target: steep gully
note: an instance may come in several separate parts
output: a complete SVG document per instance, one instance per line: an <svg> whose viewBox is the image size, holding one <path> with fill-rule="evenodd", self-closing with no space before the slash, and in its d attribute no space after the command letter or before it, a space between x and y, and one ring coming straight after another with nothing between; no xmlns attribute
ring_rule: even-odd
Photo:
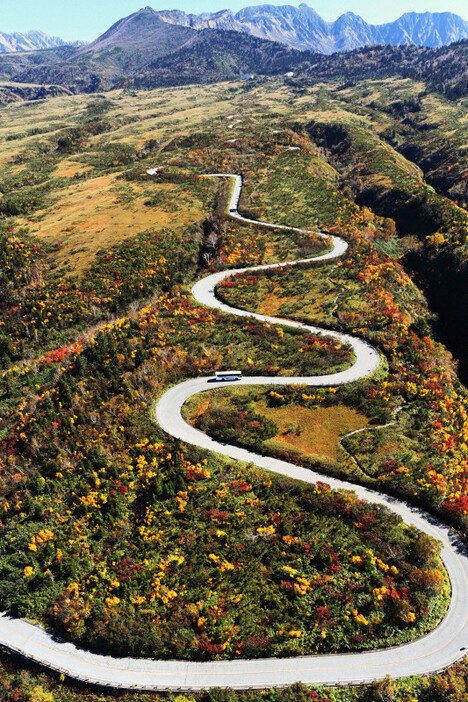
<svg viewBox="0 0 468 702"><path fill-rule="evenodd" d="M167 691L172 690L199 690L217 686L244 689L262 688L288 685L300 680L305 683L348 684L378 680L386 676L401 677L430 673L441 670L464 656L468 646L468 555L459 538L446 526L421 510L389 496L327 476L327 481L333 489L353 489L359 497L387 506L407 522L442 542L442 557L451 581L452 597L447 614L437 628L424 637L399 647L353 654L316 655L291 658L202 662L160 661L149 659L115 658L89 652L61 640L30 622L0 613L0 644L30 660L75 679L112 688ZM217 442L185 422L181 415L182 406L194 394L227 385L212 378L197 378L185 381L169 389L160 399L155 410L156 420L168 434L183 441L265 469L309 484L321 479L322 475L283 461ZM315 377L245 377L235 383L245 385L287 385L330 386L343 384L363 378L376 370L380 364L379 354L367 342L341 333L324 331L327 335L353 347L357 359L351 367L339 373ZM243 270L262 270L270 266L258 266L254 268L220 272L198 281L192 289L194 297L200 302L236 315L251 317L264 322L293 326L315 334L322 332L316 327L251 313L229 307L215 297L215 286L220 280ZM253 221L242 217L237 210L242 184L241 176L229 174L211 174L211 177L227 177L235 180L229 208L230 216L248 223ZM332 237L333 250L313 260L330 260L343 254L348 246L342 239ZM261 222L263 226L279 229L291 229L284 226ZM299 262L277 264L285 267Z"/></svg>
<svg viewBox="0 0 468 702"><path fill-rule="evenodd" d="M399 186L396 181L391 185L375 182L364 175L362 181L351 178L348 169L353 167L359 176L360 169L351 154L353 141L350 131L340 125L317 123L312 122L308 127L309 134L314 142L324 150L329 161L340 174L347 188L354 179L351 188L356 205L369 207L377 215L393 219L399 237L414 236L420 241L416 248L411 247L401 259L401 263L422 290L435 317L431 322L433 335L452 353L458 365L458 375L462 383L468 386L468 335L462 331L468 328L468 263L463 257L461 248L444 247L436 253L424 243L425 237L438 231L443 232L447 225L439 204L424 196L425 190L421 189L419 196L403 184ZM466 187L462 164L454 165L449 141L444 147L434 150L417 145L422 125L415 121L401 144L393 138L386 139L389 146L421 169L427 184L432 186L438 194L459 203L466 199ZM410 113L403 111L399 116L407 118ZM448 163L453 164L448 172Z"/></svg>

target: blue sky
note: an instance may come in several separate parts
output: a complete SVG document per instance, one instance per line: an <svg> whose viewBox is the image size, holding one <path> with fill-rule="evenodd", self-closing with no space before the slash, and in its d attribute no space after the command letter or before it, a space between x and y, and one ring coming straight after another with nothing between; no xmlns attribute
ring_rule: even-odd
<svg viewBox="0 0 468 702"><path fill-rule="evenodd" d="M161 0L157 3L146 0L0 0L0 31L7 32L18 31L22 32L31 29L41 29L49 34L60 36L67 40L79 39L93 40L117 20L136 11L147 4L156 10L169 9L178 9L196 13L217 11L227 7L235 11L249 5L264 4L256 0L172 0ZM332 21L345 12L352 11L360 15L368 22L376 24L391 21L408 11L422 12L427 11L437 12L450 11L467 18L466 0L395 0L391 3L375 2L375 0L314 0L307 3L328 21ZM298 6L299 2L291 2L270 0L270 4L278 5L289 4Z"/></svg>

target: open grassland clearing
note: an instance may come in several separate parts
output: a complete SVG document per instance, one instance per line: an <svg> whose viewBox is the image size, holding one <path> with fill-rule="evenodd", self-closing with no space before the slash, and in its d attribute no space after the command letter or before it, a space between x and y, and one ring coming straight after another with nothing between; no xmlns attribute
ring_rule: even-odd
<svg viewBox="0 0 468 702"><path fill-rule="evenodd" d="M10 120L3 115L6 148L0 153L7 163L0 188L4 194L4 213L18 216L15 223L47 244L61 244L55 260L59 268L80 274L90 265L99 249L121 241L135 232L135 222L139 231L160 227L169 227L177 232L202 219L208 204L206 196L200 200L198 183L196 188L183 176L200 170L187 136L196 124L198 130L195 145L205 133L216 144L216 132L220 141L213 154L213 166L221 166L219 149L226 149L228 134L226 112L234 109L231 103L241 103L241 112L258 110L257 100L254 108L226 86L212 86L205 90L195 88L175 89L169 105L165 91L154 91L131 96L121 91L100 97L75 96L69 100L69 113L65 111L63 97L48 103L39 123L35 120L35 105L23 105L23 111L6 108ZM149 166L161 165L177 173L179 182L163 183L155 177L151 183L118 182L134 162L136 171L142 158L141 173ZM242 168L245 149L240 143L233 151L236 169ZM247 140L246 145L251 154L248 160L259 158L254 146ZM205 193L214 193L215 185L205 180ZM20 117L11 130L11 115ZM247 125L252 130L258 119Z"/></svg>
<svg viewBox="0 0 468 702"><path fill-rule="evenodd" d="M349 432L369 426L369 418L352 407L341 404L326 406L309 406L289 404L285 406L272 405L270 393L259 393L243 388L226 390L203 394L192 400L185 410L185 415L192 424L200 425L203 420L212 413L218 418L218 412L221 408L227 419L231 413L232 417L226 424L231 424L240 407L248 406L249 410L273 422L276 433L262 443L261 447L264 452L268 453L273 450L302 454L315 460L335 463L347 460L338 441ZM310 394L306 389L303 394L308 398L319 398L323 403L323 396Z"/></svg>
<svg viewBox="0 0 468 702"><path fill-rule="evenodd" d="M307 321L330 327L336 327L336 318L334 314L339 296L345 292L349 297L353 286L351 282L345 285L343 281L332 279L337 264L319 264L316 270L313 266L313 261L309 267L293 268L241 274L218 285L217 292L220 297L229 304L251 311L255 311L268 315L274 315Z"/></svg>
<svg viewBox="0 0 468 702"><path fill-rule="evenodd" d="M173 89L170 102L164 90L131 94L122 90L99 97L77 96L46 101L37 122L37 104L9 107L2 113L4 140L0 156L8 161L3 180L12 181L19 197L24 196L19 208L9 206L6 211L27 210L21 224L46 237L46 241L70 239L65 252L71 269L80 272L92 261L100 239L105 246L117 238L116 223L122 221L123 235L127 236L131 207L127 197L127 212L122 212L119 202L111 203L115 213L106 212L111 201L106 187L94 196L104 199L98 224L92 221L92 203L85 203L78 219L72 216L79 196L74 181L90 179L89 189L100 191L100 174L114 173L116 179L137 155L144 153L149 141L153 144L146 157L151 165L174 163L198 172L197 156L191 156L188 142L178 148L173 135L178 133L182 139L196 127L198 134L209 134L213 144L211 162L206 165L213 169L232 168L244 172L248 185L244 189L242 207L281 221L281 208L288 212L289 223L307 226L330 226L345 206L336 189L340 184L340 176L321 150L304 134L291 138L291 133L272 129L291 114L290 97L296 88L272 82L271 87L217 85L204 88L194 87ZM365 177L368 184L389 187L396 172L420 180L421 172L376 136L370 137L372 124L367 117L353 115L347 103L340 101L340 84L329 87L315 86L296 99L295 106L301 117L331 126L339 124L353 128L355 148L374 152L370 171ZM154 225L187 226L200 219L198 209L182 205L172 219L169 211L176 208L168 192L169 214L160 192L158 207L151 210ZM311 176L307 197L290 183L304 167ZM269 155L262 169L261 142L277 141L277 154ZM135 197L135 219L145 225L150 217ZM229 113L239 115L240 123L232 130L227 129ZM260 143L255 145L249 135L262 130ZM332 111L323 103L325 91L334 106ZM374 84L373 90L388 91L384 82ZM60 229L57 212L62 212L65 225ZM308 105L309 112L301 114L301 103ZM301 148L301 152L285 150L291 145ZM323 180L328 181L329 192L323 193ZM34 220L40 217L40 223L28 220L28 207ZM189 200L193 198L190 184L186 184ZM225 143L235 133L236 143ZM68 137L66 129L80 133ZM175 200L183 199L180 190ZM92 243L87 233L92 230ZM270 106L264 114L265 102Z"/></svg>
<svg viewBox="0 0 468 702"><path fill-rule="evenodd" d="M135 236L135 222L139 231L170 228L173 236L181 235L190 223L200 221L206 211L205 201L194 198L194 193L183 192L181 186L170 183L149 182L143 185L138 183L127 183L112 173L76 182L61 190L60 199L54 202L46 209L37 211L29 218L18 218L18 225L25 229L39 241L51 245L61 242L55 261L59 269L67 269L74 274L81 274L94 259L97 251L121 243L127 238Z"/></svg>
<svg viewBox="0 0 468 702"><path fill-rule="evenodd" d="M53 175L58 178L64 177L65 178L72 178L78 175L82 175L93 168L89 166L80 162L74 158L61 160L55 169Z"/></svg>
<svg viewBox="0 0 468 702"><path fill-rule="evenodd" d="M296 408L288 409L269 409L265 412L265 416L273 420L278 427L278 433L266 443L267 450L270 443L273 447L277 441L284 445L286 450L296 450L319 460L327 460L336 461L341 453L339 439L347 433L363 427L368 423L355 409L343 406L312 409L304 408ZM292 422L290 416L294 417Z"/></svg>

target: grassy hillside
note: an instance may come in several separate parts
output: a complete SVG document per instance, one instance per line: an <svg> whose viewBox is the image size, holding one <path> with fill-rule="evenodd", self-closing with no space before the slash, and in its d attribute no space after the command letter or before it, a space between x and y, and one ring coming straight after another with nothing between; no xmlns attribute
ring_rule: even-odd
<svg viewBox="0 0 468 702"><path fill-rule="evenodd" d="M466 66L466 58L468 50L468 39L437 49L422 48L410 45L400 46L372 46L348 52L339 52L328 57L318 65L318 78L340 78L351 81L367 78L380 78L397 75L427 82L431 90L443 93L448 99L458 99L466 97L468 76ZM314 80L317 76L317 72L313 69L309 74Z"/></svg>

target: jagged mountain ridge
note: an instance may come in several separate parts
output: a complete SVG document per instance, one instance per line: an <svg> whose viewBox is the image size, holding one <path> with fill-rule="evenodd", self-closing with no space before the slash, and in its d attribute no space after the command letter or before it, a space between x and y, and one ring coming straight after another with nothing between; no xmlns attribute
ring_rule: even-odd
<svg viewBox="0 0 468 702"><path fill-rule="evenodd" d="M347 12L333 22L325 22L313 8L304 3L296 7L288 5L278 6L268 5L248 6L235 13L230 10L222 10L214 13L188 14L179 10L154 11L148 6L129 17L142 16L148 24L140 23L139 29L145 42L151 32L156 31L162 43L160 54L165 54L164 30L156 26L158 18L168 24L189 29L220 29L241 32L260 38L278 42L299 50L311 50L326 54L353 49L372 44L402 45L407 44L436 48L458 41L468 37L468 22L457 15L449 12L405 13L395 21L380 25L369 24L352 12ZM22 33L0 33L0 53L22 52L54 48L71 45L58 37L50 36L38 30ZM106 33L87 46L102 51L108 38L115 39L115 34L125 30L128 18L124 18L115 23Z"/></svg>
<svg viewBox="0 0 468 702"><path fill-rule="evenodd" d="M195 83L209 83L221 80L236 80L244 73L272 75L293 71L297 80L311 81L332 78L348 79L396 75L420 79L453 99L466 93L468 39L437 50L409 45L392 47L379 45L334 53L330 56L308 50L300 51L286 45L230 30L211 28L197 30L165 23L158 14L150 8L143 9L119 21L92 43L85 46L63 46L46 50L0 54L0 81L22 85L55 86L73 92L94 92L127 86L150 88ZM0 103L19 96L9 95L0 98Z"/></svg>
<svg viewBox="0 0 468 702"><path fill-rule="evenodd" d="M214 13L188 14L179 10L166 10L155 12L149 7L143 8L137 15L142 14L149 23L147 27L141 23L139 29L146 40L151 31L157 31L162 44L160 54L164 54L164 32L155 26L158 18L166 24L191 29L220 29L241 32L260 38L278 42L299 50L311 50L326 54L353 49L372 44L411 45L438 48L468 37L468 22L457 15L449 12L405 13L395 21L379 25L369 24L352 12L347 12L333 22L327 22L312 8L303 2L299 7L264 5L246 7L235 13L230 10L222 10ZM38 30L22 33L0 33L0 53L22 52L54 48L71 45L58 37L50 36ZM104 35L87 47L93 46L98 50L103 50L106 40L117 32L124 30L128 17L115 23Z"/></svg>
<svg viewBox="0 0 468 702"><path fill-rule="evenodd" d="M434 13L428 12L423 13L407 12L395 21L380 25L368 24L359 16L351 12L345 13L334 22L326 22L310 7L303 2L299 7L264 5L247 7L234 14L229 10L198 15L190 14L177 10L160 11L155 13L167 23L188 27L199 30L209 28L228 29L279 42L300 50L314 50L327 55L337 51L350 50L372 44L402 45L407 44L437 48L463 39L468 37L468 22L457 15L449 12Z"/></svg>
<svg viewBox="0 0 468 702"><path fill-rule="evenodd" d="M24 33L15 32L9 33L0 32L0 53L20 52L38 50L52 48L66 45L69 43L58 37L50 36L39 30L34 30Z"/></svg>

